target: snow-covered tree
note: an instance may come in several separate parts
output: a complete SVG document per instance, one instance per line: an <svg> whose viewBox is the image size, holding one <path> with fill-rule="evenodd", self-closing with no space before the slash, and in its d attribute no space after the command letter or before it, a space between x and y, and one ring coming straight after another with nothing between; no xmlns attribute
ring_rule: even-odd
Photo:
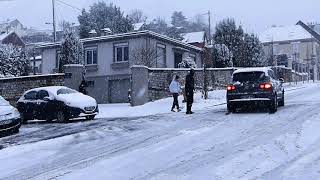
<svg viewBox="0 0 320 180"><path fill-rule="evenodd" d="M214 36L214 41L215 39L216 44L222 44L226 45L232 54L232 65L236 67L245 67L260 66L265 64L265 59L263 49L261 44L257 36L250 34L244 32L241 26L237 26L233 19L223 19L216 27L216 32Z"/></svg>
<svg viewBox="0 0 320 180"><path fill-rule="evenodd" d="M5 76L3 77L10 76L20 76L27 75L29 74L30 66L30 61L25 49L20 47L16 47L12 45L8 45L0 44L0 76Z"/></svg>
<svg viewBox="0 0 320 180"><path fill-rule="evenodd" d="M197 68L196 62L190 57L189 56L184 58L183 58L181 63L179 63L179 67L182 68Z"/></svg>
<svg viewBox="0 0 320 180"><path fill-rule="evenodd" d="M137 65L141 65L149 67L155 67L156 63L157 63L157 59L159 58L156 47L148 46L149 47L139 46L133 49L130 54L131 54L131 58L134 64Z"/></svg>
<svg viewBox="0 0 320 180"><path fill-rule="evenodd" d="M144 11L137 9L132 10L129 14L129 19L130 19L132 23L139 23L146 22L147 18L147 16L142 12Z"/></svg>
<svg viewBox="0 0 320 180"><path fill-rule="evenodd" d="M230 51L226 45L222 44L215 44L210 47L207 47L210 49L211 53L212 61L214 61L210 64L213 64L213 67L220 68L226 67L230 67L233 66L232 61L233 56L231 51Z"/></svg>
<svg viewBox="0 0 320 180"><path fill-rule="evenodd" d="M84 56L83 54L84 50L83 48L83 44L72 29L68 28L66 28L64 32L63 41L62 39L61 48L61 56L59 66L59 72L63 72L63 66L67 64L83 64L84 62Z"/></svg>
<svg viewBox="0 0 320 180"><path fill-rule="evenodd" d="M153 21L146 25L146 29L151 31L156 32L160 34L166 34L168 27L168 26L164 18L159 17L153 20Z"/></svg>
<svg viewBox="0 0 320 180"><path fill-rule="evenodd" d="M124 33L132 30L133 28L132 23L129 17L124 15L120 8L112 4L112 3L108 5L104 2L97 2L99 3L95 3L91 6L89 11L83 10L81 15L77 16L80 24L80 37L83 38L89 37L89 34L90 30L94 30L97 32L97 36L101 36L103 33L103 29L106 28L110 28L110 30L114 33Z"/></svg>
<svg viewBox="0 0 320 180"><path fill-rule="evenodd" d="M267 62L264 54L263 47L258 38L258 37L253 34L249 34L245 33L244 36L241 48L240 49L241 55L239 52L239 57L240 57L237 62L236 61L238 67L249 67L262 66L267 65Z"/></svg>
<svg viewBox="0 0 320 180"><path fill-rule="evenodd" d="M188 23L187 19L183 14L181 11L177 11L173 12L173 13L171 17L171 22L172 26L177 27L187 27Z"/></svg>

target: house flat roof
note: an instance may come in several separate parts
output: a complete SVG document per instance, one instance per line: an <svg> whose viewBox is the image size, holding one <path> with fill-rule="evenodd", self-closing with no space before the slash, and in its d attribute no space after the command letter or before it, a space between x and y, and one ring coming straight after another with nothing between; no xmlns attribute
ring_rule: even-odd
<svg viewBox="0 0 320 180"><path fill-rule="evenodd" d="M185 48L190 50L191 49L199 52L203 50L202 49L198 47L188 44L188 43L177 40L164 35L159 34L151 31L146 30L144 31L139 31L126 33L116 34L104 36L88 38L80 39L84 44L95 43L101 42L114 41L126 39L137 38L144 36L145 37L149 37L161 40L176 45L181 46ZM54 43L48 43L38 44L37 47L38 48L44 49L53 48L59 47L61 44L61 42L58 42Z"/></svg>

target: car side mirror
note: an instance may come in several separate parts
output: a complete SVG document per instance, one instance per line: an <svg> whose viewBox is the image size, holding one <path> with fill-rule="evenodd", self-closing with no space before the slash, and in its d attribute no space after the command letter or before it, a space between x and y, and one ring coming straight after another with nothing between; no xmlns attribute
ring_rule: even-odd
<svg viewBox="0 0 320 180"><path fill-rule="evenodd" d="M282 83L284 83L284 79L282 78L281 78L278 80Z"/></svg>
<svg viewBox="0 0 320 180"><path fill-rule="evenodd" d="M45 97L42 99L45 101L52 101L54 99L51 97L47 97L49 96Z"/></svg>

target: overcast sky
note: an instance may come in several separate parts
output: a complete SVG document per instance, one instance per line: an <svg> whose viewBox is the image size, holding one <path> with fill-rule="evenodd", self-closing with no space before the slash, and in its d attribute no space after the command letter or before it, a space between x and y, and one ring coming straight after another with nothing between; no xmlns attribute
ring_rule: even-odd
<svg viewBox="0 0 320 180"><path fill-rule="evenodd" d="M108 3L112 2L122 8L126 13L133 9L141 9L148 15L150 19L157 17L165 17L169 22L172 12L176 10L182 11L189 19L200 13L204 13L209 10L213 13L213 24L222 19L228 17L233 17L237 22L242 24L246 31L258 33L273 25L290 25L295 24L298 20L302 20L306 22L320 22L320 14L318 10L320 6L320 0L114 0L110 1L104 0ZM43 29L49 29L52 27L44 23L52 21L51 0L0 0L0 20L4 20L10 18L18 18L26 27L35 27ZM59 2L56 2L57 14L57 21L65 20L73 22L77 22L77 16L81 11L69 7ZM93 3L100 0L62 0L79 8L87 8Z"/></svg>

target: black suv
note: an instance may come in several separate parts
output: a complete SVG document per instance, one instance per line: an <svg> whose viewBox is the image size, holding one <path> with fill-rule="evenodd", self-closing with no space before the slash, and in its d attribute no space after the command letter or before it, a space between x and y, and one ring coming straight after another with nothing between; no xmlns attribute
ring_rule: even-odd
<svg viewBox="0 0 320 180"><path fill-rule="evenodd" d="M273 113L277 111L278 106L284 106L284 96L283 79L278 79L273 70L269 68L245 68L237 70L233 73L232 80L232 84L227 86L227 104L228 112L234 112L240 107L244 105L251 104L263 103L268 106L271 113Z"/></svg>

